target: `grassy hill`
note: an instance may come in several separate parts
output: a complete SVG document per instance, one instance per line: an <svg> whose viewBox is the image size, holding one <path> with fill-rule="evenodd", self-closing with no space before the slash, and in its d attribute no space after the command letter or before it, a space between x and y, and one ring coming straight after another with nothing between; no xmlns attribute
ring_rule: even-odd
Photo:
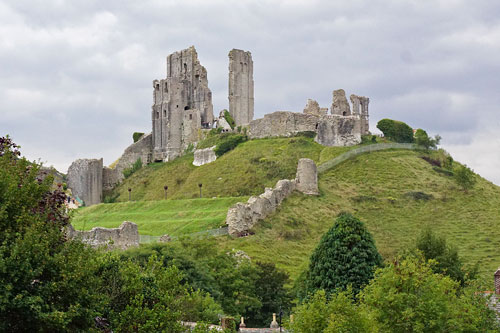
<svg viewBox="0 0 500 333"><path fill-rule="evenodd" d="M132 221L137 224L141 235L160 236L166 234L173 236L179 236L217 228L225 225L225 220L228 208L239 201L248 199L246 197L228 197L213 199L193 199L126 202L111 204L101 204L79 209L71 221L76 230L89 230L97 226L101 227L112 228L118 227L124 221Z"/></svg>
<svg viewBox="0 0 500 333"><path fill-rule="evenodd" d="M332 226L335 216L342 211L349 211L365 222L376 241L377 247L384 258L391 258L400 250L413 244L422 229L430 227L437 233L446 237L449 242L457 246L467 265L479 262L481 277L485 284L491 284L492 275L500 264L500 253L497 249L500 245L500 188L479 177L476 186L467 193L458 188L452 178L435 171L432 166L421 158L422 152L399 150L390 150L361 155L345 162L319 176L320 197L311 197L297 193L286 200L277 212L258 226L253 236L236 239L226 238L223 242L225 247L243 249L253 258L272 260L296 277L307 265L309 256L323 234ZM421 192L433 196L426 201L414 192Z"/></svg>
<svg viewBox="0 0 500 333"><path fill-rule="evenodd" d="M404 150L389 150L360 155L344 162L320 175L319 182L321 196L311 197L297 193L289 197L275 213L257 226L254 235L236 239L218 237L220 247L241 249L257 260L272 261L289 272L293 279L307 266L309 256L324 232L330 228L337 214L342 211L349 211L365 222L384 258L391 258L400 250L412 244L421 230L428 226L457 246L467 265L479 262L481 276L486 284L490 284L491 276L500 263L500 252L496 250L500 244L500 188L479 177L476 186L467 193L459 189L451 177L438 172L422 158L423 152ZM153 164L143 168L126 180L117 189L118 201L128 201L128 187L132 188L132 200L160 200L164 197L163 186L169 185L169 199L189 199L199 196L198 184L203 183L203 197L240 197L263 193L264 187L273 187L278 179L294 178L298 158L307 157L321 164L353 148L351 147L324 147L305 137L289 138L264 139L245 142L212 163L199 167L192 166L193 155L188 155L168 163ZM127 219L140 222L141 233L152 234L174 233L178 230L202 230L204 223L189 224L204 214L185 204L197 200L167 200L164 205L173 205L178 201L183 215L171 227L159 222L170 208L159 206L153 210L147 207L155 204L144 201L90 207L77 213L74 223L90 228L90 222L114 220L115 226ZM218 221L206 222L206 228L220 225L226 210L221 202ZM219 205L217 200L203 199L210 205ZM145 207L137 211L135 205ZM77 216L83 213L87 217Z"/></svg>
<svg viewBox="0 0 500 333"><path fill-rule="evenodd" d="M203 197L230 197L257 195L263 192L265 187L273 187L279 179L291 179L295 177L297 163L300 158L307 157L319 162L328 160L352 148L349 147L325 147L315 143L312 139L303 137L264 139L247 141L239 145L236 149L225 154L212 163L198 167L192 165L193 159L193 154L189 154L168 163L154 163L142 168L124 181L115 191L118 195L117 202L128 201L128 188L132 188L132 200L161 200L164 196L163 186L168 186L168 197L174 199L182 199L197 198L199 194L198 184L203 184Z"/></svg>

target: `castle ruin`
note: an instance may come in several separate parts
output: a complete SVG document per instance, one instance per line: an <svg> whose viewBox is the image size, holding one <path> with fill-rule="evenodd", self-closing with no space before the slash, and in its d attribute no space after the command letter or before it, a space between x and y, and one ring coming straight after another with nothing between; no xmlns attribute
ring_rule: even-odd
<svg viewBox="0 0 500 333"><path fill-rule="evenodd" d="M212 100L212 94L208 86L207 71L200 63L195 49L193 45L189 48L172 54L167 57L167 79L153 80L152 132L153 161L168 161L178 157L191 144L200 140L199 129L204 128L210 128L214 120Z"/></svg>
<svg viewBox="0 0 500 333"><path fill-rule="evenodd" d="M244 126L249 124L253 120L254 112L254 92L253 69L253 61L250 52L246 52L242 50L234 49L229 52L229 78L228 82L229 87L228 91L229 105L229 111L235 122L236 126Z"/></svg>
<svg viewBox="0 0 500 333"><path fill-rule="evenodd" d="M182 155L188 147L193 147L206 136L207 132L216 127L225 132L234 130L225 119L225 113L221 112L218 118L214 118L211 91L208 86L207 70L200 63L195 47L191 47L172 53L167 58L167 74L165 79L153 80L153 103L151 111L152 133L145 135L126 149L113 169L102 167L102 160L76 160L68 170L68 185L76 196L80 197L87 206L102 202L103 190L110 190L123 179L123 170L130 167L139 159L145 164L156 161L170 161ZM228 89L229 111L237 127L247 127L248 138L257 138L295 135L300 132L314 132L316 142L326 146L348 146L360 143L362 135L369 134L368 113L369 98L350 94L351 107L348 101L344 89L334 90L331 108L321 107L315 100L309 99L302 113L286 111L279 111L267 114L263 118L254 120L254 97L253 60L250 52L236 49L229 51L229 66ZM212 150L199 153L199 166L216 159Z"/></svg>

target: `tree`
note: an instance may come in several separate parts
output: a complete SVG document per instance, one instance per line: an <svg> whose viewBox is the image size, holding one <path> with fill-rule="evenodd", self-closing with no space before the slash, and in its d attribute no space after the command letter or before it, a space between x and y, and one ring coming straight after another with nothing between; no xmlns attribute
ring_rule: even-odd
<svg viewBox="0 0 500 333"><path fill-rule="evenodd" d="M97 264L92 250L85 248L81 243L67 242L62 231L69 221L64 205L66 197L59 189L52 190L52 176L43 177L39 165L22 158L18 147L8 137L0 138L0 331L74 331L87 330L93 326L94 317L97 315L100 296L93 287L98 284L95 275Z"/></svg>
<svg viewBox="0 0 500 333"><path fill-rule="evenodd" d="M445 238L435 235L429 227L421 233L417 239L416 244L416 248L423 256L425 260L433 260L433 264L431 266L433 272L449 276L449 277L458 282L463 286L465 285L466 281L475 278L477 267L468 273L464 268L463 264L458 254L457 248L447 244Z"/></svg>
<svg viewBox="0 0 500 333"><path fill-rule="evenodd" d="M427 150L431 148L435 149L440 142L441 138L438 134L433 138L429 137L426 131L422 129L417 129L414 136L415 136L415 141L417 145L421 146Z"/></svg>
<svg viewBox="0 0 500 333"><path fill-rule="evenodd" d="M469 168L465 165L459 165L454 171L454 178L457 184L466 192L474 187L476 180L474 172Z"/></svg>
<svg viewBox="0 0 500 333"><path fill-rule="evenodd" d="M405 143L412 143L414 140L413 133L413 129L404 122L388 119L381 119L377 124L377 129L381 130L385 137L396 142Z"/></svg>
<svg viewBox="0 0 500 333"><path fill-rule="evenodd" d="M364 285L368 283L373 276L375 268L382 265L382 259L376 248L374 241L371 235L360 220L348 213L340 213L334 225L322 238L311 256L307 279L308 291L313 292L316 290L323 289L329 294L339 290L346 290L348 286L352 286L353 292L357 293Z"/></svg>
<svg viewBox="0 0 500 333"><path fill-rule="evenodd" d="M327 298L324 290L319 290L306 302L298 306L294 311L294 320L289 326L291 332L300 332L321 333L326 332L330 333L343 332L378 332L378 325L372 318L366 307L354 303L352 294L350 290L331 295L330 299Z"/></svg>
<svg viewBox="0 0 500 333"><path fill-rule="evenodd" d="M360 301L368 307L376 320L381 326L381 330L387 332L486 332L499 330L494 313L486 307L486 300L473 289L460 290L459 284L448 277L434 273L428 263L422 258L409 257L405 259L399 258L389 265L377 271L375 277L360 295Z"/></svg>
<svg viewBox="0 0 500 333"><path fill-rule="evenodd" d="M285 272L276 268L275 264L272 263L256 262L257 274L257 278L254 282L256 295L262 305L261 308L251 312L247 312L248 318L246 322L249 327L264 327L268 326L273 313L278 313L280 309L285 312L290 311L292 299L288 289L285 286L289 279L288 274Z"/></svg>

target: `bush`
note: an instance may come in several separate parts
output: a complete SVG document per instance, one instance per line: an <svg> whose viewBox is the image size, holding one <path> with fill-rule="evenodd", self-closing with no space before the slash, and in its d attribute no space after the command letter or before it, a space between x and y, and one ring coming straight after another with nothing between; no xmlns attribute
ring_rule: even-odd
<svg viewBox="0 0 500 333"><path fill-rule="evenodd" d="M454 173L451 171L434 165L433 170L446 176L450 176L450 177L454 176Z"/></svg>
<svg viewBox="0 0 500 333"><path fill-rule="evenodd" d="M415 140L416 144L426 149L427 150L431 148L436 149L438 144L440 143L441 137L437 134L434 138L430 138L425 130L421 129L417 129L415 133Z"/></svg>
<svg viewBox="0 0 500 333"><path fill-rule="evenodd" d="M296 137L300 137L313 138L316 136L316 132L314 131L303 131L299 132L292 136Z"/></svg>
<svg viewBox="0 0 500 333"><path fill-rule="evenodd" d="M217 145L214 151L218 158L219 157L233 149L239 144L247 140L247 137L243 135L237 134L232 134L234 135L227 136Z"/></svg>
<svg viewBox="0 0 500 333"><path fill-rule="evenodd" d="M468 191L468 190L473 188L476 182L475 174L474 174L473 170L469 168L465 165L461 165L455 170L454 171L454 178L456 182L464 191Z"/></svg>
<svg viewBox="0 0 500 333"><path fill-rule="evenodd" d="M409 191L411 192L407 192L402 196L415 200L422 200L426 201L430 200L434 198L433 195L418 191Z"/></svg>
<svg viewBox="0 0 500 333"><path fill-rule="evenodd" d="M123 174L125 178L127 178L129 177L138 170L142 168L142 162L141 158L138 158L131 167L123 170Z"/></svg>
<svg viewBox="0 0 500 333"><path fill-rule="evenodd" d="M361 143L363 144L376 143L377 141L377 136L375 135L365 135L361 136Z"/></svg>
<svg viewBox="0 0 500 333"><path fill-rule="evenodd" d="M388 119L381 119L377 124L377 128L382 131L385 137L396 142L403 143L410 143L414 142L413 129L404 122Z"/></svg>
<svg viewBox="0 0 500 333"><path fill-rule="evenodd" d="M133 142L135 143L144 136L144 133L140 132L134 132L133 135Z"/></svg>

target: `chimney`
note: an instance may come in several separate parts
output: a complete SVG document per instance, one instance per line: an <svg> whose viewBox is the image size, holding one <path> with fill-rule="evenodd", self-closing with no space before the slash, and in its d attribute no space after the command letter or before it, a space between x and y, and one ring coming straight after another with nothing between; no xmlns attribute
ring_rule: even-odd
<svg viewBox="0 0 500 333"><path fill-rule="evenodd" d="M273 319L271 323L270 328L278 328L280 327L276 320L276 313L273 313Z"/></svg>
<svg viewBox="0 0 500 333"><path fill-rule="evenodd" d="M241 317L241 324L240 322L239 328L246 328L246 326L244 322L244 317Z"/></svg>
<svg viewBox="0 0 500 333"><path fill-rule="evenodd" d="M495 288L495 292L498 296L500 293L500 268L495 272L494 277Z"/></svg>

